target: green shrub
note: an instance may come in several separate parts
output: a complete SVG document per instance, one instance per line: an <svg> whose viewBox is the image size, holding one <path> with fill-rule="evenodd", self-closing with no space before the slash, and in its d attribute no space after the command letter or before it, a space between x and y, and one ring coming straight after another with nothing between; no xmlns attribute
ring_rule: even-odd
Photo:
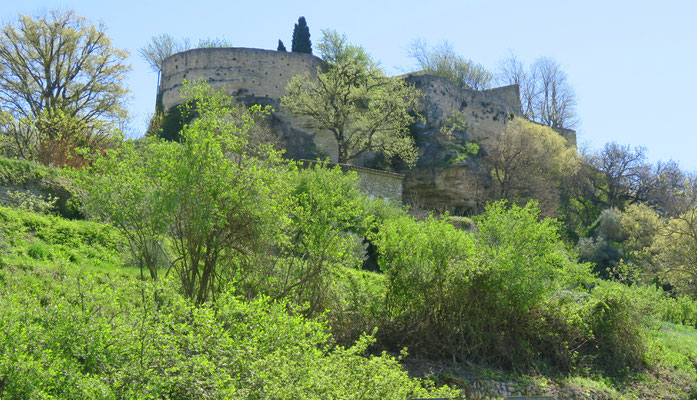
<svg viewBox="0 0 697 400"><path fill-rule="evenodd" d="M316 165L312 168L302 169L295 174L287 174L287 179L293 179L293 188L290 194L289 223L280 245L282 258L274 263L277 267L267 275L274 278L265 282L265 292L277 298L286 298L299 305L306 304L305 316L316 316L328 309L338 307L333 302L332 281L341 268L356 268L361 265L364 249L358 234L364 224L365 211L368 201L360 192L355 172L344 173L340 167L329 169L322 165Z"/></svg>
<svg viewBox="0 0 697 400"><path fill-rule="evenodd" d="M36 243L29 246L27 251L29 256L35 259L40 260L49 260L53 258L49 248L42 244Z"/></svg>
<svg viewBox="0 0 697 400"><path fill-rule="evenodd" d="M673 297L667 292L662 289L652 285L626 285L616 282L604 282L603 286L608 287L612 287L614 291L621 292L623 296L627 297L639 314L656 320L691 326L697 326L697 302L686 296Z"/></svg>
<svg viewBox="0 0 697 400"><path fill-rule="evenodd" d="M229 292L221 294L214 305L196 306L178 293L177 286L173 281L138 281L119 279L97 278L84 271L55 274L52 270L37 269L27 273L18 272L6 277L0 290L0 398L102 398L125 399L137 398L206 399L240 398L251 399L372 399L426 397L455 397L455 392L448 389L425 389L420 382L410 379L393 358L386 355L366 356L367 349L373 340L366 336L350 348L332 347L328 330L323 324L288 313L289 305L262 298L248 302Z"/></svg>
<svg viewBox="0 0 697 400"><path fill-rule="evenodd" d="M539 211L533 202L525 207L507 206L501 202L488 205L485 213L476 218L478 232L469 233L456 229L445 219L429 218L421 223L405 216L383 220L377 238L381 268L387 279L383 314L379 315L380 339L384 345L396 347L406 345L416 352L488 363L506 368L571 370L595 365L593 360L604 360L611 348L600 341L609 340L619 353L615 366L635 368L643 352L637 331L631 329L638 324L637 316L624 308L628 303L615 296L592 298L584 287L595 281L587 264L577 264L568 256L558 233L559 225L551 219L539 220Z"/></svg>
<svg viewBox="0 0 697 400"><path fill-rule="evenodd" d="M67 218L78 219L83 217L72 194L70 182L57 169L48 167L29 161L0 157L0 186L11 186L21 189L15 200L10 205L41 212L50 210L55 211ZM21 194L30 189L34 192L38 191L40 195ZM45 202L54 203L52 206Z"/></svg>
<svg viewBox="0 0 697 400"><path fill-rule="evenodd" d="M379 260L380 268L387 276L387 292L384 305L386 316L381 329L382 338L394 346L408 345L418 351L435 351L439 354L451 356L461 355L460 328L469 321L463 320L467 304L461 297L461 290L467 287L473 264L474 240L472 236L453 227L447 220L430 217L423 222L418 222L406 215L397 218L385 220L382 224L376 241L380 256Z"/></svg>
<svg viewBox="0 0 697 400"><path fill-rule="evenodd" d="M612 376L623 375L642 368L646 366L647 356L647 346L638 309L627 292L618 285L601 283L592 290L593 300L587 308L587 319L593 335L592 344L594 348L597 368Z"/></svg>

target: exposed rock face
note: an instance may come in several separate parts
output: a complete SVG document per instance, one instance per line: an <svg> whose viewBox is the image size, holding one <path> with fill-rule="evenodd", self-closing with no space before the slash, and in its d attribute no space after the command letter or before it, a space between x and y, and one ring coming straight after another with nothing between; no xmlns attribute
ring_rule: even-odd
<svg viewBox="0 0 697 400"><path fill-rule="evenodd" d="M514 85L487 91L478 91L463 89L444 78L430 75L412 75L405 78L408 83L412 84L423 93L418 111L425 120L412 128L415 141L419 149L419 160L413 169L400 169L405 174L404 187L404 197L406 201L425 208L445 210L458 214L465 214L479 208L484 204L491 187L491 177L480 161L490 140L502 132L510 119L520 115L520 102L511 105L508 98L519 99L518 85ZM454 116L459 116L467 126L454 129L451 135L444 135L440 130ZM476 143L479 148L478 154L469 154L466 148L467 143Z"/></svg>

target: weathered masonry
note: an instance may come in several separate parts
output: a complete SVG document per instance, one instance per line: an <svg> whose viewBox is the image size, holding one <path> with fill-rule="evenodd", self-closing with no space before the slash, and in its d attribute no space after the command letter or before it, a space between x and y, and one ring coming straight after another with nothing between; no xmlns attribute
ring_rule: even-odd
<svg viewBox="0 0 697 400"><path fill-rule="evenodd" d="M448 144L440 142L438 132L443 123L454 114L461 115L467 126L462 139L479 143L483 147L504 130L510 119L522 116L518 84L481 91L464 89L441 77L420 73L414 73L401 76L406 82L416 87L423 95L417 110L426 121L413 129L413 133L418 147L419 160L414 168L401 171L404 175L378 170L380 164L369 157L365 157L352 167L359 173L364 190L378 197L401 200L403 191L404 198L417 199L431 205L446 204L452 209L465 210L476 208L480 204L487 189L488 174L467 163L446 163ZM271 129L279 139L287 157L293 159L329 159L336 162L338 158L336 142L330 133L315 129L308 120L288 113L279 106L290 78L299 74L315 76L322 60L310 54L243 48L207 48L190 50L172 55L164 60L157 101L167 111L181 102L179 91L184 80L204 79L214 88L222 89L237 102L249 106L254 104L269 105L275 110L270 119ZM560 132L570 143L575 144L575 131Z"/></svg>
<svg viewBox="0 0 697 400"><path fill-rule="evenodd" d="M360 189L373 200L380 200L401 202L403 195L403 181L404 175L402 174L357 166L348 164L324 163L329 167L334 167L338 165L343 171L353 171L357 174ZM321 163L320 161L306 160L299 160L301 167L309 167Z"/></svg>

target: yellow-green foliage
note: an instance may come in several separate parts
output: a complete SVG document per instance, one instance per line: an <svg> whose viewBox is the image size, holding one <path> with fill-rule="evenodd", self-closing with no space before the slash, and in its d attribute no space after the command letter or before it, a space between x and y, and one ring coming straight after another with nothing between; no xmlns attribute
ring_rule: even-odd
<svg viewBox="0 0 697 400"><path fill-rule="evenodd" d="M324 59L329 61L323 70L319 70L315 80L306 75L297 75L289 82L281 102L282 107L295 114L308 117L316 129L323 129L332 133L338 148L338 162L347 163L368 152L380 152L388 158L396 157L413 166L417 157L414 141L408 133L408 126L415 120L411 112L416 105L419 95L416 89L406 84L402 79L387 76L362 48L348 44L345 37L332 31L325 31L320 46Z"/></svg>
<svg viewBox="0 0 697 400"><path fill-rule="evenodd" d="M489 155L486 160L491 169L491 174L498 188L498 197L507 199L523 201L535 199L543 204L555 201L550 194L554 192L563 178L572 174L579 168L579 161L575 148L571 147L559 134L549 127L533 123L521 118L517 118L509 122L504 132L494 139L488 150ZM556 210L556 204L551 204L550 209Z"/></svg>
<svg viewBox="0 0 697 400"><path fill-rule="evenodd" d="M697 208L693 208L675 217L670 218L656 234L651 250L655 255L653 259L657 266L659 275L674 286L678 293L689 295L693 298L697 297Z"/></svg>

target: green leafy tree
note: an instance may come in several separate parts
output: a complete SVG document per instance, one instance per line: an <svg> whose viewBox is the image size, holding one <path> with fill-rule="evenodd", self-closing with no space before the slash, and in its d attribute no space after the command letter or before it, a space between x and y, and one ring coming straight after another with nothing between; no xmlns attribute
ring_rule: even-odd
<svg viewBox="0 0 697 400"><path fill-rule="evenodd" d="M152 261L158 250L149 249L150 244L164 243L165 254L172 254L171 266L178 276L185 295L198 303L213 299L222 287L247 268L254 253L266 247L284 225L278 218L289 189L286 180L277 177L285 171L285 165L270 146L250 142L249 133L254 120L249 113L238 113L229 107L230 99L201 82L195 85L186 82L183 89L183 115L191 112L190 107L195 103L197 115L181 132L182 143L166 142L153 138L145 143L126 146L96 160L93 171L83 174L82 184L88 209L113 223L123 231L154 277ZM258 107L251 112L266 112Z"/></svg>
<svg viewBox="0 0 697 400"><path fill-rule="evenodd" d="M127 90L122 84L130 67L124 63L128 53L114 47L104 31L104 27L91 25L85 18L77 16L73 11L51 11L47 17L34 17L21 15L16 23L5 25L0 31L0 106L17 118L25 117L35 120L45 113L51 116L60 111L85 123L89 124L97 120L122 121L126 116L125 105Z"/></svg>
<svg viewBox="0 0 697 400"><path fill-rule="evenodd" d="M282 52L287 52L287 50L285 46L281 40L279 38L278 42L277 51Z"/></svg>
<svg viewBox="0 0 697 400"><path fill-rule="evenodd" d="M292 52L305 53L312 54L312 47L310 39L310 33L304 16L300 16L298 20L294 27L293 33L291 50Z"/></svg>
<svg viewBox="0 0 697 400"><path fill-rule="evenodd" d="M418 91L398 78L388 77L376 65L362 48L348 44L345 36L332 31L324 31L322 40L318 46L326 63L318 72L317 78L313 79L308 75L296 75L288 84L280 105L294 114L308 117L315 129L330 131L338 146L338 162L347 163L367 153L380 152L389 159L396 156L411 165L415 162L416 156L413 140L409 135L407 127L415 120L411 113L418 99Z"/></svg>

